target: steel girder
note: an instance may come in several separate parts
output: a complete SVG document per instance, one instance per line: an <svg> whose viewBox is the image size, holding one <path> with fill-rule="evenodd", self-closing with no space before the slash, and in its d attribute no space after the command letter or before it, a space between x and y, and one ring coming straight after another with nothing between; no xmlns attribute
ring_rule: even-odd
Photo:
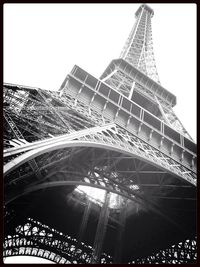
<svg viewBox="0 0 200 267"><path fill-rule="evenodd" d="M83 146L90 147L101 147L107 149L116 151L130 155L152 163L152 164L160 167L169 172L177 175L195 185L196 183L196 175L168 157L167 157L157 150L153 149L150 145L143 143L138 139L131 136L119 129L116 130L117 126L110 125L106 126L98 127L95 129L97 133L93 133L93 129L81 130L79 134L75 133L76 134L67 135L57 138L52 138L49 142L47 141L29 145L28 144L22 145L16 149L17 148L11 148L5 151L5 157L9 157L27 151L29 151L15 158L7 163L4 167L5 175L19 166L28 161L42 154L66 147L76 147L74 146L83 147ZM75 139L76 141L71 141Z"/></svg>

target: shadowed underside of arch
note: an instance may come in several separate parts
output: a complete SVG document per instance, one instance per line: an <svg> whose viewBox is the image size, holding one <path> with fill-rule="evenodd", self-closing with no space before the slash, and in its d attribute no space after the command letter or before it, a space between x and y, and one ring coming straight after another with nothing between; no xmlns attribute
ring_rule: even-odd
<svg viewBox="0 0 200 267"><path fill-rule="evenodd" d="M104 189L110 192L116 193L133 200L152 209L157 210L157 198L168 198L170 187L174 192L174 185L178 188L187 188L191 191L193 186L189 184L172 172L154 162L153 164L151 159L145 159L135 151L130 152L128 149L123 149L117 146L95 142L83 141L78 140L72 141L64 141L48 145L28 151L7 163L5 167L6 185L11 186L15 185L24 181L25 187L21 183L20 189L14 190L7 190L12 192L5 202L8 203L20 196L38 190L50 187L72 185L87 185L98 188ZM26 167L27 163L32 159L36 160L37 165L41 164L40 169L43 173L41 178L33 182L34 173L29 170L29 175ZM80 155L84 155L84 151L93 163L93 174L89 163L87 167L78 165L80 159L83 161ZM151 183L158 188L164 186L160 192L160 196L150 194ZM43 158L52 159L52 154L58 154L60 159L50 164L43 162ZM79 171L71 179L68 168L71 163L73 171L79 166ZM196 200L191 194L184 198L186 199ZM20 177L16 179L16 171L20 172ZM26 170L26 175L21 175L24 167ZM99 165L101 156L105 160ZM61 166L57 167L57 162L61 162ZM116 167L116 163L120 167L118 171ZM164 184L164 178L168 184ZM166 192L162 193L167 186ZM96 150L98 155L94 156ZM139 179L143 180L141 185ZM78 155L76 160L74 155ZM67 162L67 168L64 167ZM82 164L86 164L86 160ZM103 181L99 182L103 177ZM73 151L72 156L70 151ZM49 170L48 165L51 165ZM136 167L136 160L138 165ZM83 174L83 169L85 169Z"/></svg>
<svg viewBox="0 0 200 267"><path fill-rule="evenodd" d="M195 215L195 187L183 179L179 179L165 169L157 167L149 161L144 161L130 153L122 153L120 149L112 150L107 146L80 146L78 141L73 141L78 146L70 146L71 142L68 142L66 147L63 146L45 153L38 154L34 159L40 170L42 177L39 179L26 162L16 168L6 175L5 181L9 210L15 210L17 213L11 223L17 227L22 220L18 218L26 218L31 215L38 220L46 224L50 223L51 227L58 227L59 230L77 239L80 231L81 223L84 216L84 211L87 206L87 196L83 197L77 196L76 189L78 185L83 185L103 189L121 196L127 202L124 247L122 254L123 261L126 262L133 260L131 255L135 254L137 258L145 258L146 256L175 243L183 241L183 236L187 237L192 232L191 229L195 227L193 223ZM114 257L113 244L108 240L115 240L117 231L119 226L116 222L122 209L115 210L110 210L103 252ZM98 204L92 203L88 220L87 230L83 239L84 243L92 247L93 245L98 218L101 208ZM142 227L145 221L149 221L149 226ZM147 235L149 235L148 241L142 242ZM155 246L154 242L158 242L154 251L150 249ZM74 220L78 222L73 227L69 224L74 224ZM140 255L141 247L145 254ZM158 224L160 229L164 229L158 231ZM166 233L169 233L166 239ZM59 213L55 215L55 211ZM184 214L188 214L186 218Z"/></svg>

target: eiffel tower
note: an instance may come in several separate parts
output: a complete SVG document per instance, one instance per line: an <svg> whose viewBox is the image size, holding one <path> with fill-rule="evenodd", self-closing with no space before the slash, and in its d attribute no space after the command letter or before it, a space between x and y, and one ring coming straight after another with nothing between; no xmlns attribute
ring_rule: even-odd
<svg viewBox="0 0 200 267"><path fill-rule="evenodd" d="M161 85L155 63L152 40L151 22L154 12L148 5L142 4L135 13L136 20L119 58L112 60L100 78L95 78L75 64L58 91L53 91L14 84L4 84L4 242L4 257L20 255L29 255L48 259L57 263L196 263L196 145L172 109L176 104L176 97ZM98 199L94 194L98 188L103 197ZM90 188L89 193L84 188Z"/></svg>

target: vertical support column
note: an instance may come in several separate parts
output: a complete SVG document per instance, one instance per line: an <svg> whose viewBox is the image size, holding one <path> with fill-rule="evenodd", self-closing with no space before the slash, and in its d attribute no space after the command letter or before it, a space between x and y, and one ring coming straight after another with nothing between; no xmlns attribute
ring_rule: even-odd
<svg viewBox="0 0 200 267"><path fill-rule="evenodd" d="M88 198L87 203L88 205L85 207L84 212L82 219L82 220L79 231L77 241L77 246L72 255L71 262L73 263L74 260L77 260L77 250L80 248L82 240L83 240L84 233L85 233L88 221L88 220L90 213L91 207L91 203L89 199Z"/></svg>
<svg viewBox="0 0 200 267"><path fill-rule="evenodd" d="M91 262L92 264L99 263L100 263L100 257L102 252L102 248L106 230L109 214L109 209L110 193L106 191L104 203L101 209L101 210L98 222L95 239L94 244L94 253Z"/></svg>
<svg viewBox="0 0 200 267"><path fill-rule="evenodd" d="M117 234L116 247L114 257L114 261L112 262L117 264L122 263L121 261L123 245L123 236L125 228L126 216L126 199L125 202L121 211L119 215L119 223L117 229Z"/></svg>
<svg viewBox="0 0 200 267"><path fill-rule="evenodd" d="M88 204L85 208L81 224L78 237L78 243L81 243L82 242L84 233L86 230L88 219L90 214L91 202L88 200L87 202Z"/></svg>
<svg viewBox="0 0 200 267"><path fill-rule="evenodd" d="M160 111L162 115L163 119L167 125L168 124L170 127L171 125L171 124L166 115L163 108L158 99L156 95L154 95L154 97L158 105Z"/></svg>

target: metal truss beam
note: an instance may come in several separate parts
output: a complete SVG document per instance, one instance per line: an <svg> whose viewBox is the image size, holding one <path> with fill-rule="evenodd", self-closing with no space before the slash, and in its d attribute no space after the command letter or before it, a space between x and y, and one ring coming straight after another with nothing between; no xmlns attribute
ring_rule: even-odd
<svg viewBox="0 0 200 267"><path fill-rule="evenodd" d="M58 138L56 142L52 142L52 140L44 142L42 144L39 148L33 149L19 156L7 163L4 167L4 173L5 175L24 163L44 153L63 148L72 147L81 147L85 146L90 147L99 147L124 153L131 156L136 157L144 161L149 162L153 165L176 175L182 178L195 185L196 181L192 172L186 169L186 170L180 165L181 169L179 166L175 167L172 160L161 153L155 150L151 146L144 144L139 140L133 138L131 143L121 134L122 138L115 138L119 131L113 130L115 131L111 134L108 129L117 128L111 124L111 125L94 128L94 133L92 133L87 129L76 133L69 136L67 135ZM80 139L76 141L70 141L70 139ZM34 143L30 145L34 147ZM27 150L23 146L23 150ZM108 134L103 134L107 131ZM157 160L157 164L155 163Z"/></svg>

